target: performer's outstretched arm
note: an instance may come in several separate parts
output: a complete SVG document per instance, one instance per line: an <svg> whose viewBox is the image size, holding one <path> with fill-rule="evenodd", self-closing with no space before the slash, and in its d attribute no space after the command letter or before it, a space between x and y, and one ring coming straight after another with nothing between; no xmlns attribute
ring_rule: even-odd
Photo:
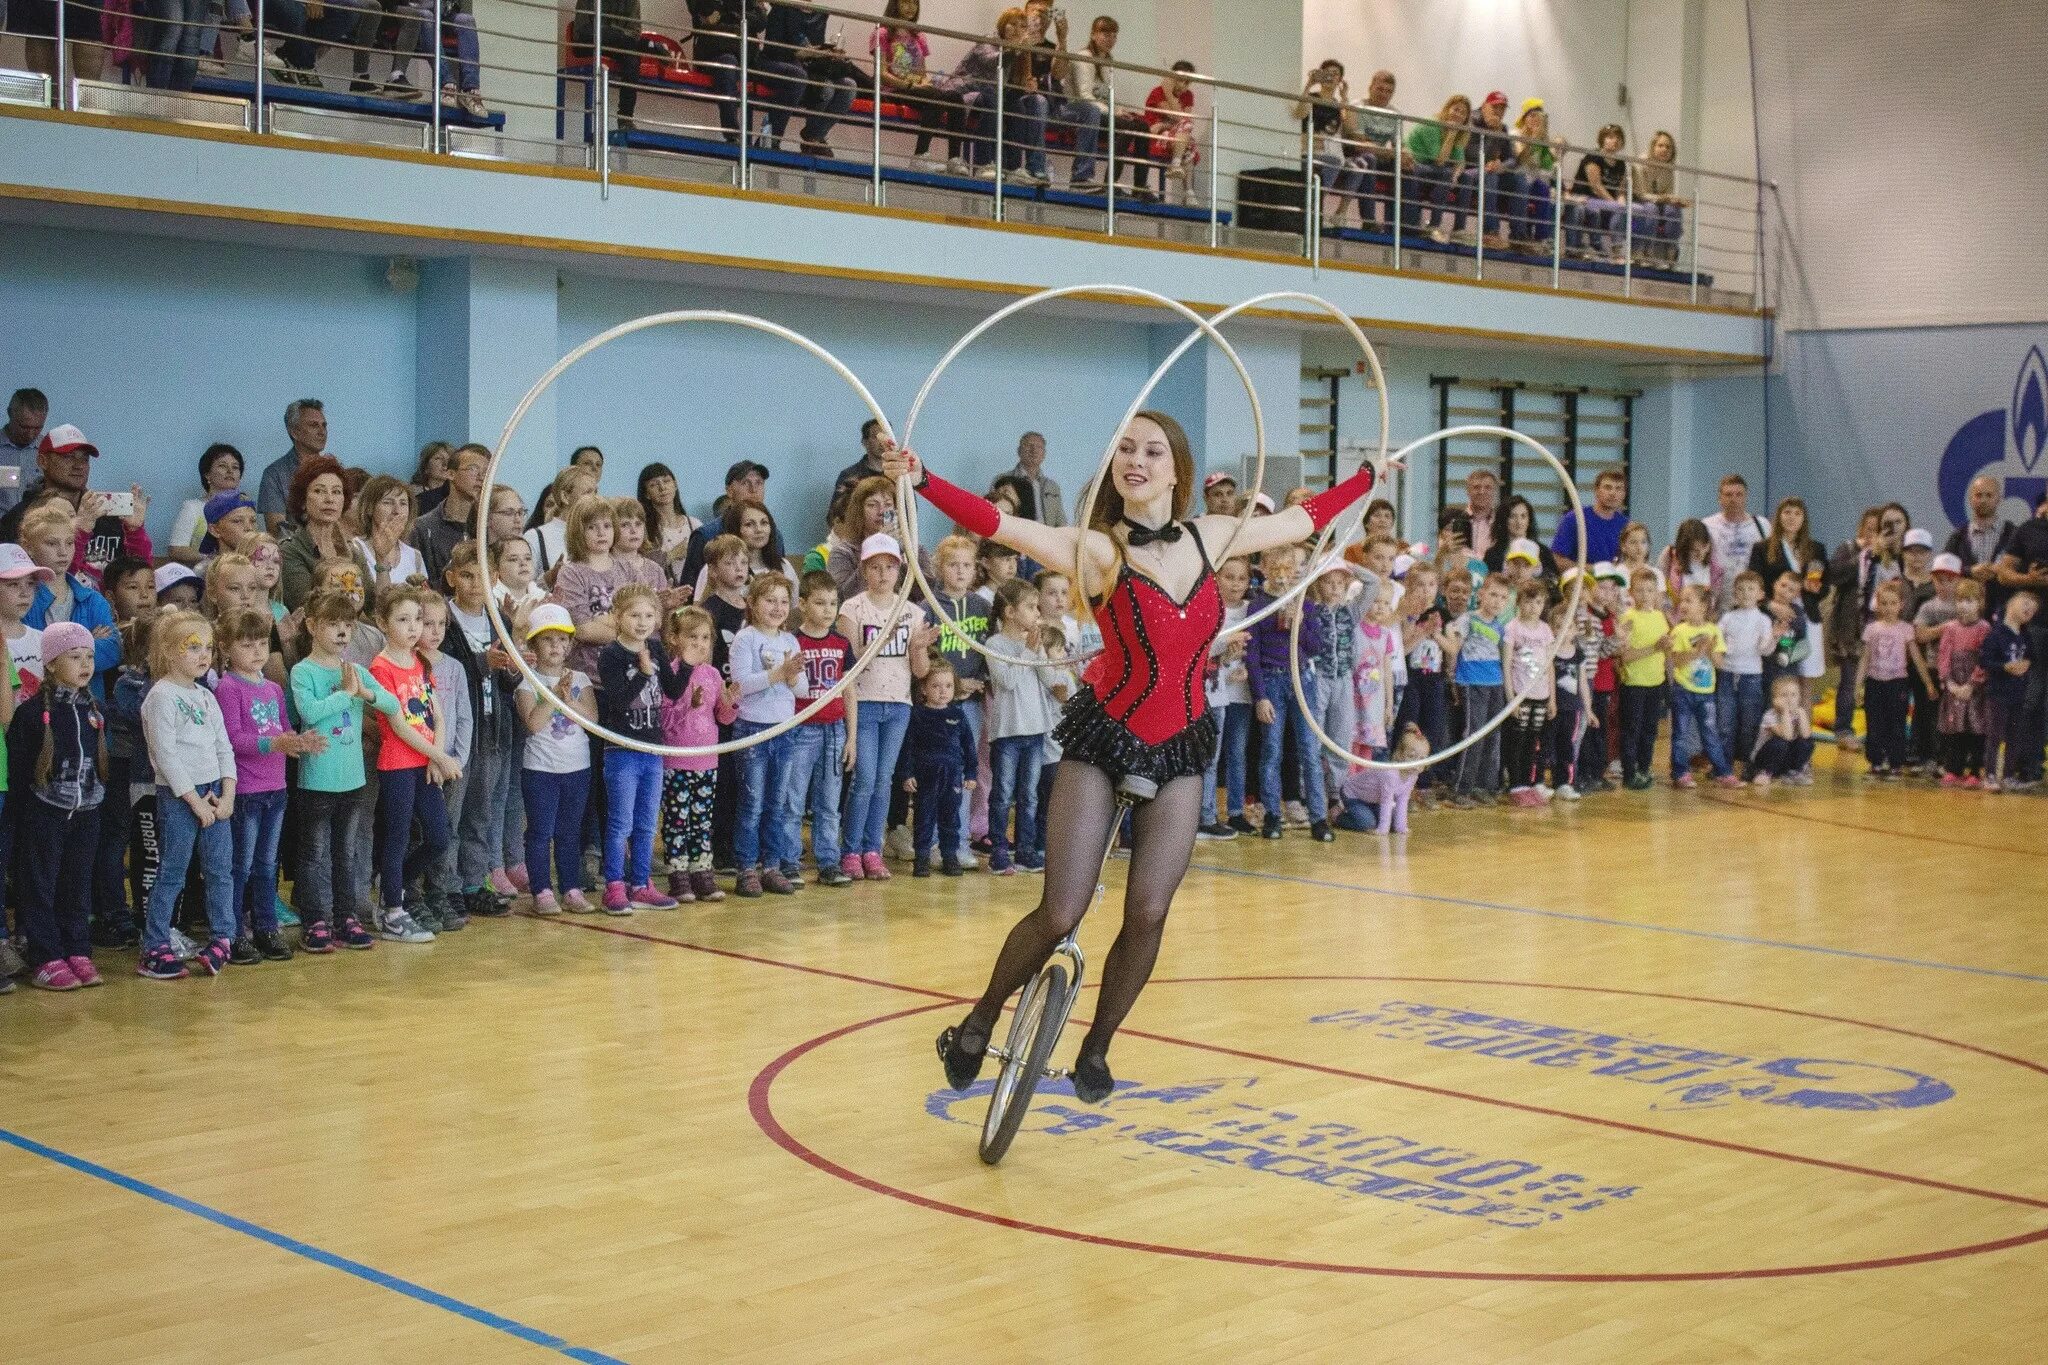
<svg viewBox="0 0 2048 1365"><path fill-rule="evenodd" d="M1380 477L1368 461L1349 478L1295 506L1269 516L1252 518L1232 542L1230 538L1238 518L1228 515L1205 515L1195 522L1206 545L1219 548L1229 541L1231 557L1247 557L1277 546L1300 543L1315 535L1357 500L1367 495L1376 485Z"/></svg>
<svg viewBox="0 0 2048 1365"><path fill-rule="evenodd" d="M987 499L952 484L927 470L913 452L892 450L884 455L883 473L892 480L908 474L922 497L972 535L996 541L1046 566L1069 572L1075 561L1077 542L1085 547L1091 570L1101 578L1085 586L1098 595L1115 568L1115 555L1108 539L1099 532L1073 528L1057 528L1005 513Z"/></svg>

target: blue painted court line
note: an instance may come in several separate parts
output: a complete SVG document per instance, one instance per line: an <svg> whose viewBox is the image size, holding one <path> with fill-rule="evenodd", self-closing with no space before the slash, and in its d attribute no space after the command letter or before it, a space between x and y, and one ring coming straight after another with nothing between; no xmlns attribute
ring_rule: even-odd
<svg viewBox="0 0 2048 1365"><path fill-rule="evenodd" d="M2048 984L2048 976L2009 970L1932 961L1827 946L1768 939L1682 927L1609 918L1416 891L1406 891L1207 864L1193 863L1192 868L1221 875L1242 877L1554 919L1840 957L1890 964Z"/></svg>
<svg viewBox="0 0 2048 1365"><path fill-rule="evenodd" d="M573 1346L559 1337L269 1229L5 1129L0 1129L0 1142L272 1246L445 1311L587 1365L626 1365L616 1358L594 1350Z"/></svg>

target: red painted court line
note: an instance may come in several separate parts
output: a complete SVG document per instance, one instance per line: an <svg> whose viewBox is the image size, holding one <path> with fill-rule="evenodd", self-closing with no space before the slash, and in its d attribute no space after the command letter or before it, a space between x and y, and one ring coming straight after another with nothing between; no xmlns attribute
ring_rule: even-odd
<svg viewBox="0 0 2048 1365"><path fill-rule="evenodd" d="M1701 1136L1474 1093L1388 1076L1151 1032L1126 1025L1121 1032L1170 1045L1391 1087L1712 1148L2034 1208L2048 1210L2047 1200ZM944 1001L971 1002L968 997L621 929L600 923L547 917L545 922L767 966L777 967ZM1532 986L1542 983L1462 980L1454 978L1353 977L1349 978L1309 978ZM1670 994L1661 998L1725 1005L1741 1003ZM1209 979L1219 981L1290 980L1295 978L1235 977ZM2039 1070L2044 1069L2016 1058L2000 1058ZM1814 1014L1810 1016L1847 1023L1861 1022ZM1563 987L1595 992L1593 987ZM1615 992L1655 996L1650 992ZM1944 1043L1927 1035L1911 1035Z"/></svg>
<svg viewBox="0 0 2048 1365"><path fill-rule="evenodd" d="M2048 850L2015 848L1989 845L1902 830L1874 827L1807 814L1794 810L1776 808L1763 802L1720 796L1702 790L1696 793L1701 799L1730 808L1841 829L1879 835L1889 839L1904 839L1984 852L2048 858Z"/></svg>

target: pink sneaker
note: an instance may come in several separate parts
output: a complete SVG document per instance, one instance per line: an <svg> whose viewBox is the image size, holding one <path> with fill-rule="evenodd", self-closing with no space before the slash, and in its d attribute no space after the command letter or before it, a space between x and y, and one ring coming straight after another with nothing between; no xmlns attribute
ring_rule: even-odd
<svg viewBox="0 0 2048 1365"><path fill-rule="evenodd" d="M561 906L552 890L544 890L534 897L533 910L535 914L547 916L555 915L561 913Z"/></svg>
<svg viewBox="0 0 2048 1365"><path fill-rule="evenodd" d="M659 910L675 910L680 902L665 894L649 883L631 890L629 894L630 903L635 907Z"/></svg>
<svg viewBox="0 0 2048 1365"><path fill-rule="evenodd" d="M576 889L564 892L561 899L564 910L574 914L589 914L594 912L582 890Z"/></svg>
<svg viewBox="0 0 2048 1365"><path fill-rule="evenodd" d="M1674 786L1680 789L1690 790L1697 787L1697 779L1689 772L1680 776L1674 780Z"/></svg>
<svg viewBox="0 0 2048 1365"><path fill-rule="evenodd" d="M885 865L882 856L879 852L870 852L862 855L861 861L864 878L871 880L887 880L891 878L891 874Z"/></svg>
<svg viewBox="0 0 2048 1365"><path fill-rule="evenodd" d="M1983 784L1982 780L1976 775L1968 775L1963 778L1961 785L1966 789L1979 789Z"/></svg>
<svg viewBox="0 0 2048 1365"><path fill-rule="evenodd" d="M78 990L82 984L64 959L55 959L42 965L31 978L31 985L46 990L60 992Z"/></svg>
<svg viewBox="0 0 2048 1365"><path fill-rule="evenodd" d="M632 914L632 909L624 881L612 881L607 884L602 900L602 909L607 915L622 916Z"/></svg>
<svg viewBox="0 0 2048 1365"><path fill-rule="evenodd" d="M848 852L841 858L840 865L841 872L852 880L858 881L864 878L864 864L859 854Z"/></svg>
<svg viewBox="0 0 2048 1365"><path fill-rule="evenodd" d="M487 882L490 888L502 896L512 897L521 893L524 889L513 882L504 869L493 869L489 875Z"/></svg>
<svg viewBox="0 0 2048 1365"><path fill-rule="evenodd" d="M1735 788L1743 785L1741 778L1733 774L1729 773L1716 778L1715 785L1724 788Z"/></svg>
<svg viewBox="0 0 2048 1365"><path fill-rule="evenodd" d="M506 875L515 888L521 893L527 893L531 890L529 877L525 864L519 864L506 869Z"/></svg>
<svg viewBox="0 0 2048 1365"><path fill-rule="evenodd" d="M89 957L80 955L67 958L66 962L82 987L96 987L103 984L102 977Z"/></svg>
<svg viewBox="0 0 2048 1365"><path fill-rule="evenodd" d="M1939 786L1952 788L1962 786L1962 780L1956 774L1944 772L1939 779Z"/></svg>

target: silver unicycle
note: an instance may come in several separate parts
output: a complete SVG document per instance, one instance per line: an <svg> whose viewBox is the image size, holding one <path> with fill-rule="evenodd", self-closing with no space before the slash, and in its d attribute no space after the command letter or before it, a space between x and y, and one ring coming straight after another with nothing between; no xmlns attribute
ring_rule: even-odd
<svg viewBox="0 0 2048 1365"><path fill-rule="evenodd" d="M1049 961L1023 990L1004 1044L988 1043L988 1054L1001 1062L981 1133L979 1154L985 1164L999 1164L1016 1136L1040 1080L1064 1078L1071 1073L1050 1064L1051 1055L1070 1017L1080 989L1085 962L1076 940L1077 926L1056 944ZM1096 891L1098 899L1106 893L1106 868L1125 816L1134 806L1157 795L1157 785L1144 778L1128 775L1117 785L1117 802Z"/></svg>

